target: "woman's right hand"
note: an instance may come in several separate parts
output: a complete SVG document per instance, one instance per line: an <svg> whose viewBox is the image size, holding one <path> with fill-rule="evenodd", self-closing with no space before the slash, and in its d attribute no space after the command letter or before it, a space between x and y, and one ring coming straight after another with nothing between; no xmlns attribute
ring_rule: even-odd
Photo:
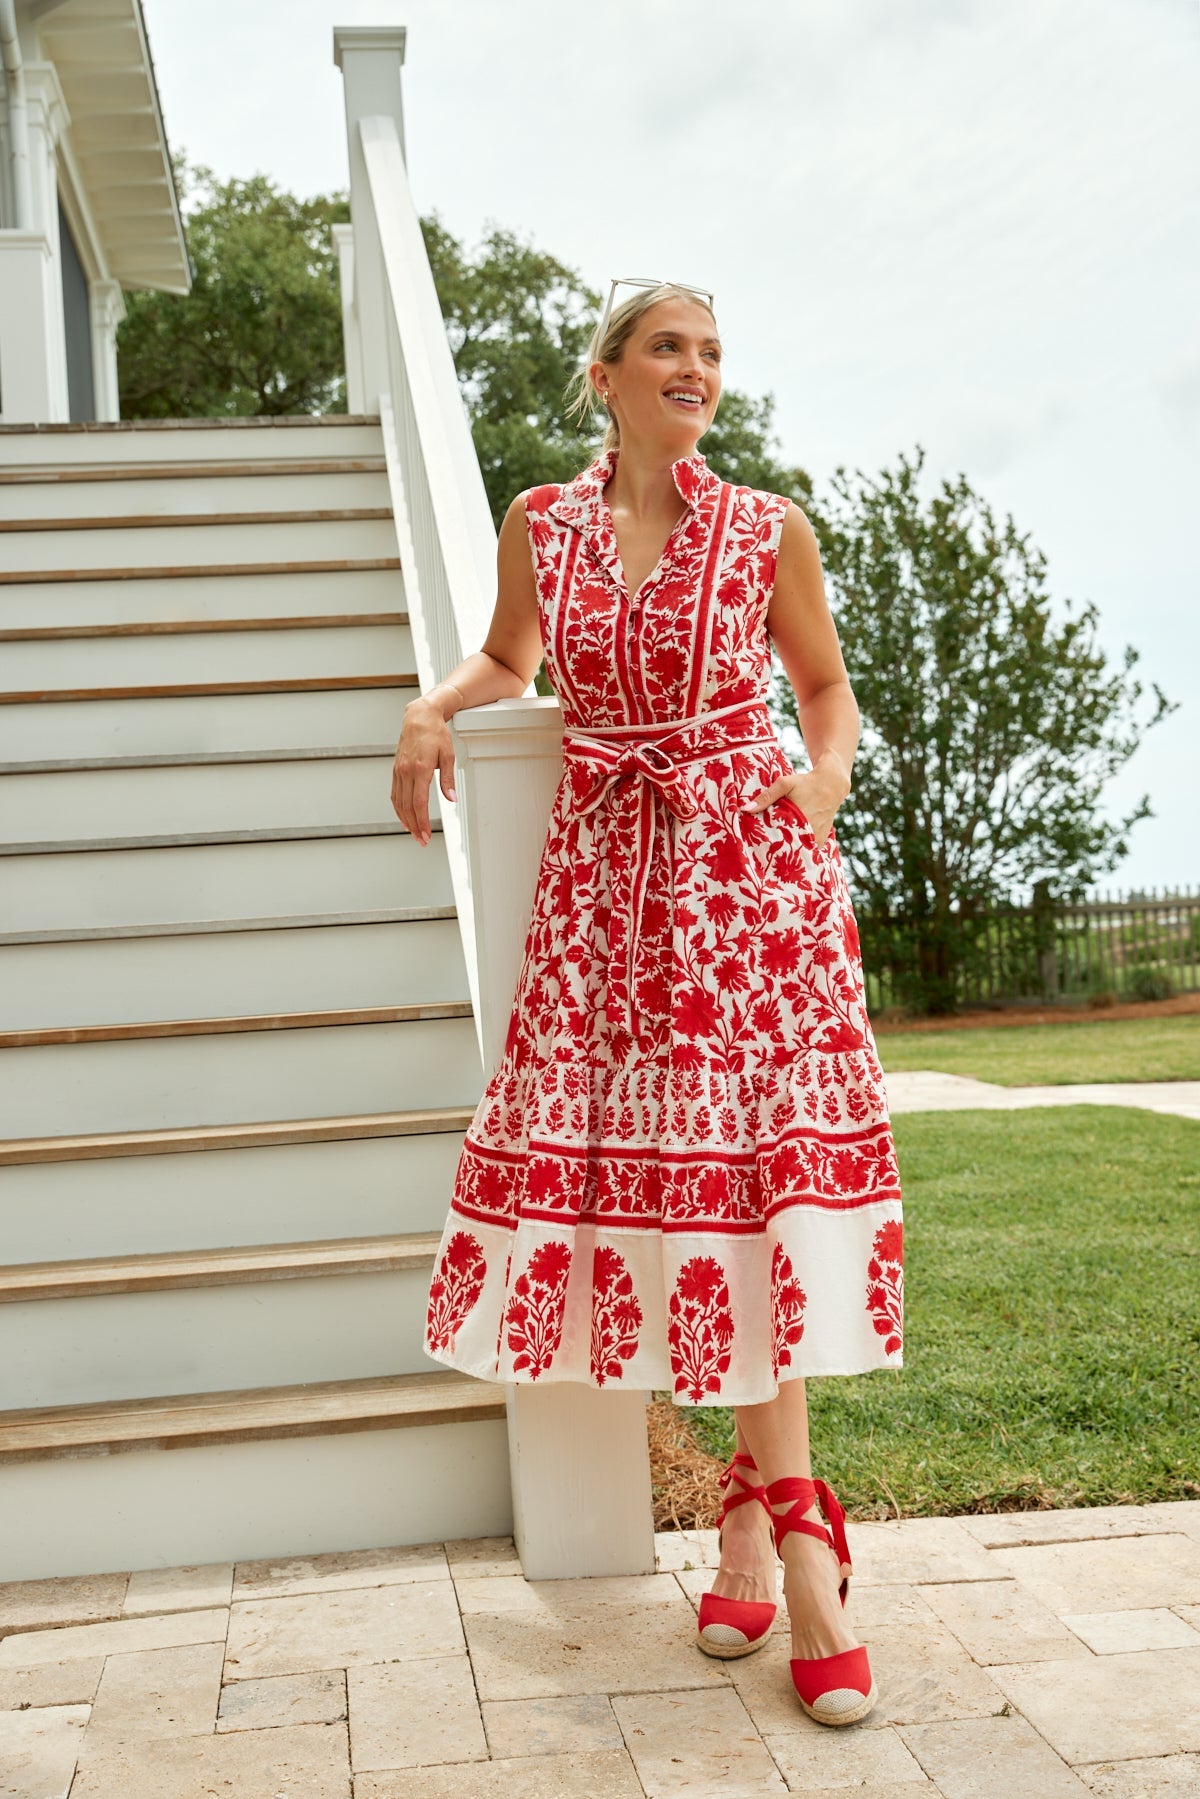
<svg viewBox="0 0 1200 1799"><path fill-rule="evenodd" d="M428 844L430 838L429 791L434 772L440 771L440 790L444 797L454 801L454 748L449 726L438 705L427 698L416 698L405 707L401 734L392 770L391 803L402 823L421 844Z"/></svg>

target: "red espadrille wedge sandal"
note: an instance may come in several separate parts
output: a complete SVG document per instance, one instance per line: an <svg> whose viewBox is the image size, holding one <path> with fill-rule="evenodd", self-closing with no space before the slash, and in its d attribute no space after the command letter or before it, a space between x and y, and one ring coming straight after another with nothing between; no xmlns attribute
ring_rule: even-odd
<svg viewBox="0 0 1200 1799"><path fill-rule="evenodd" d="M865 1646L859 1645L826 1657L791 1658L789 1664L793 1684L803 1709L818 1722L833 1725L856 1723L872 1709L878 1696ZM776 1551L790 1530L810 1534L832 1546L838 1558L840 1574L839 1597L844 1608L852 1566L844 1526L844 1509L825 1481L786 1476L765 1487L765 1496L773 1514ZM802 1516L818 1502L829 1525L819 1524ZM788 1510L781 1515L775 1508L786 1503Z"/></svg>
<svg viewBox="0 0 1200 1799"><path fill-rule="evenodd" d="M702 1595L699 1606L697 1644L706 1654L723 1659L732 1659L746 1655L761 1647L769 1636L778 1609L774 1602L738 1601L717 1596L710 1591ZM739 1470L743 1466L758 1473L753 1457L738 1450L719 1478L719 1485L726 1488L736 1481L738 1490L727 1493L718 1517L718 1545L720 1541L720 1529L728 1512L740 1505L756 1501L763 1504L774 1526L774 1515L767 1500L765 1487L747 1480Z"/></svg>

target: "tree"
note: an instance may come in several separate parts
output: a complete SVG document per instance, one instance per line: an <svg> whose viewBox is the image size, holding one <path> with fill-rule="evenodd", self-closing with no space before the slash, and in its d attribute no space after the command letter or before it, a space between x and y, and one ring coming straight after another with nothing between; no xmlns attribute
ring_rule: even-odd
<svg viewBox="0 0 1200 1799"><path fill-rule="evenodd" d="M121 413L128 418L270 415L345 411L345 380L339 288L330 227L350 216L343 193L298 200L262 175L220 183L210 169L178 160L175 168L183 199L187 243L194 271L191 291L185 296L140 291L130 295L117 339Z"/></svg>
<svg viewBox="0 0 1200 1799"><path fill-rule="evenodd" d="M1110 671L1096 642L1097 608L1090 602L1056 622L1045 581L1046 559L1008 518L1002 528L962 474L924 504L916 488L925 453L918 445L916 458L854 485L840 466L830 483L835 500L807 507L821 547L827 590L863 723L851 794L838 813L837 836L852 876L873 963L891 967L897 996L918 1011L953 1011L957 973L972 950L972 919L1015 885L1052 880L1066 897L1079 897L1099 872L1111 870L1128 851L1127 831L1152 813L1147 795L1115 825L1098 815L1102 789L1140 742L1133 714L1144 689L1130 673L1139 653L1127 645L1119 671ZM784 731L799 732L795 696L785 679L772 687L772 711ZM1153 682L1156 704L1146 729L1177 708Z"/></svg>

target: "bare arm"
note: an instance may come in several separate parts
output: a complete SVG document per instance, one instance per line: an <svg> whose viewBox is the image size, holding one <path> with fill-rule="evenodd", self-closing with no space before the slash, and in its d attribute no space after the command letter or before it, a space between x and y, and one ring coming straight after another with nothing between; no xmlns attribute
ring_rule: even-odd
<svg viewBox="0 0 1200 1799"><path fill-rule="evenodd" d="M837 810L851 787L851 770L860 735L860 718L825 593L818 542L808 518L797 505L789 503L781 534L775 581L766 621L795 694L801 730L812 768L764 788L754 803L760 809L787 793L808 817L819 844L825 840Z"/></svg>
<svg viewBox="0 0 1200 1799"><path fill-rule="evenodd" d="M498 598L483 647L462 660L443 681L406 705L392 776L391 802L400 820L421 844L430 840L428 796L433 774L438 771L442 796L454 801L454 748L447 721L462 707L483 705L497 699L522 695L536 674L542 655L534 569L527 532L524 493L510 504L499 531L497 554Z"/></svg>

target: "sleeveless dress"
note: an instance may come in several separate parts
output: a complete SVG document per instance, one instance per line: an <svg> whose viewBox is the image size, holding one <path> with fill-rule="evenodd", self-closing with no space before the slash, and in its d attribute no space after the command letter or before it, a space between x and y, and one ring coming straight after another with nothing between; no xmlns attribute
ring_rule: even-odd
<svg viewBox="0 0 1200 1799"><path fill-rule="evenodd" d="M766 706L772 651L766 622L787 498L720 480L699 451L672 466L684 510L652 575L629 596L605 493L620 452L608 450L569 483L532 488L525 497L547 673L563 708L563 753L504 1050L467 1128L428 1297L424 1349L437 1361L485 1380L667 1389L681 1406L769 1402L785 1379L901 1366L903 1326L902 1201L883 1080L865 1004L857 927L834 830L821 846L800 807L780 798L755 815L742 809L763 787L792 772Z"/></svg>

